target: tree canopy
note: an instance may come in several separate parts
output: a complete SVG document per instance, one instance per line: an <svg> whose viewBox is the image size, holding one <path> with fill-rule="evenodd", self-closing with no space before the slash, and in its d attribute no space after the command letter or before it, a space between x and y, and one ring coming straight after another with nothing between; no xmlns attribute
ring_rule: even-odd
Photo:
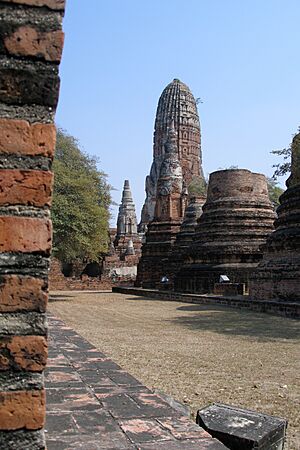
<svg viewBox="0 0 300 450"><path fill-rule="evenodd" d="M277 179L278 177L286 175L290 173L291 169L291 163L292 145L292 141L289 146L286 148L278 150L274 150L270 152L275 155L278 156L283 156L283 161L279 163L272 165L275 169L273 176L273 179ZM297 133L293 136L295 137L300 131L300 126Z"/></svg>
<svg viewBox="0 0 300 450"><path fill-rule="evenodd" d="M277 181L272 178L267 178L268 190L269 198L275 209L279 206L280 202L279 203L279 198L284 191L278 184Z"/></svg>
<svg viewBox="0 0 300 450"><path fill-rule="evenodd" d="M205 196L207 192L207 184L206 180L202 177L198 176L195 176L191 181L188 187L188 191L191 197L192 196Z"/></svg>
<svg viewBox="0 0 300 450"><path fill-rule="evenodd" d="M54 178L54 188L52 209L53 231L53 253L60 260L66 262L72 262L76 260L97 261L102 253L108 249L109 208L111 203L111 187L107 182L107 175L97 167L98 161L96 157L90 156L80 149L78 140L61 129L57 129L57 135L56 152L53 164Z"/></svg>
<svg viewBox="0 0 300 450"><path fill-rule="evenodd" d="M280 150L274 150L270 153L277 155L278 156L283 156L283 161L280 163L274 164L273 166L275 169L273 176L273 179L277 179L278 177L283 176L289 173L291 169L291 160L290 162L291 156L291 146L288 147Z"/></svg>

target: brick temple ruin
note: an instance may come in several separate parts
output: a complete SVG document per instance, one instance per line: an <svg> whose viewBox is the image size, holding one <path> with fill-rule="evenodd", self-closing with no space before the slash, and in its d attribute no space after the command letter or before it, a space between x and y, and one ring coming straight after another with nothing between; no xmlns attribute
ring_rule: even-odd
<svg viewBox="0 0 300 450"><path fill-rule="evenodd" d="M52 178L51 165L55 148L55 136L54 115L58 99L59 87L58 69L63 45L62 20L64 12L64 0L0 0L2 20L1 40L0 139L0 174L1 180L0 213L0 442L3 449L46 449L43 429L45 420L45 395L43 374L47 358L47 323L45 314L48 298L48 272L51 247L51 221L49 215L52 192ZM193 245L192 233L195 228L195 238L201 236L201 223L210 227L209 210L212 221L223 214L228 230L241 218L239 209L245 209L246 227L250 227L246 198L254 199L251 207L259 218L261 225L254 240L250 242L248 255L252 264L257 255L253 241L266 240L267 230L271 231L271 213L263 186L264 182L249 172L237 182L239 194L232 199L237 218L230 216L223 191L223 208L216 210L213 204L220 192L215 174L216 184L210 182L208 200L201 216L201 199L197 206L193 200L186 209L188 172L201 177L201 169L194 167L193 161L197 161L197 126L188 127L187 115L190 111L187 104L186 113L177 121L165 123L163 149L156 177L149 181L147 196L150 205L142 223L147 225L153 211L153 220L148 227L145 245L145 265L149 261L149 271L158 279L152 263L165 257L165 266L156 266L163 274L172 255L179 254L189 258L189 250ZM262 248L264 255L252 276L250 292L253 299L260 298L299 302L300 244L300 222L299 215L300 189L299 134L294 137L292 148L292 172L287 184L287 190L282 196L274 231L270 234ZM191 437L194 442L193 448L220 449L224 447L200 429L195 430L185 417L178 419L178 413L132 377L130 383L146 392L130 393L136 400L133 407L146 416L153 407L162 416L153 398L164 412L166 428L173 429L172 442L176 448ZM129 184L125 183L124 203L120 209L125 216L116 232L116 243L111 250L120 260L137 256L136 222L126 221L126 214L134 212L128 192ZM58 330L58 345L62 344L67 351L75 347L75 362L90 352L84 363L103 362L103 355L61 322L51 319ZM227 261L236 261L236 255L242 255L242 246L237 245L238 253L232 251L233 260L223 251ZM184 147L189 136L184 134L187 130L191 132L195 147ZM187 166L183 165L182 156L190 151ZM123 390L122 376L130 377L117 366ZM112 371L116 368L113 362L105 359ZM248 242L244 235L233 241ZM162 434L161 447L168 447ZM244 183L250 176L256 183ZM132 448L131 441L126 440L126 448ZM56 378L58 392L61 388L60 380ZM124 410L124 405L119 401L116 406ZM215 224L211 231L217 234ZM155 189L155 202L151 196ZM100 374L96 370L96 383ZM117 437L125 438L121 431ZM239 264L245 263L242 256ZM181 82L174 80L175 85Z"/></svg>
<svg viewBox="0 0 300 450"><path fill-rule="evenodd" d="M137 273L137 265L141 254L142 236L137 230L137 223L136 212L129 183L129 180L125 180L117 220L117 228L111 228L109 231L109 248L107 254L103 255L99 255L99 262L88 262L80 261L76 263L76 268L71 264L65 264L53 257L51 259L51 267L49 277L50 286L52 290L86 290L111 289L112 284L133 284Z"/></svg>
<svg viewBox="0 0 300 450"><path fill-rule="evenodd" d="M268 241L268 245L263 247L274 228L275 213L269 198L266 176L243 169L231 169L214 172L210 176L207 197L203 195L191 201L193 194L188 192L189 183L196 179L199 185L203 179L200 126L196 102L188 87L178 79L174 79L164 90L159 100L156 114L154 135L153 158L150 174L146 179L146 199L142 211L139 229L145 232L144 242L135 285L147 289L158 288L190 293L215 293L248 294L251 276L253 280L251 289L253 298L257 298L254 280L263 280L267 276L265 257L262 263L263 253L268 248L269 258L274 259L274 236L287 236L296 225L290 221L299 221L295 210L295 204L298 200L297 189L290 189L296 176L290 178L288 193L282 196L282 204L278 210L279 217L276 222L277 230ZM226 275L231 282L225 286L217 286L221 275ZM289 283L296 285L299 265L297 261L296 270ZM292 207L293 212L287 223L286 214ZM169 279L167 284L161 284L162 277ZM296 137L293 144L294 149L298 138ZM300 161L292 163L294 168ZM172 164L169 157L172 153ZM273 242L271 252L270 242Z"/></svg>
<svg viewBox="0 0 300 450"><path fill-rule="evenodd" d="M129 180L125 180L123 190L121 203L119 207L117 222L117 229L112 229L110 233L110 246L108 255L104 257L102 269L102 278L111 280L113 282L132 282L136 279L137 266L141 253L142 237L137 230L137 221L136 212L129 183Z"/></svg>

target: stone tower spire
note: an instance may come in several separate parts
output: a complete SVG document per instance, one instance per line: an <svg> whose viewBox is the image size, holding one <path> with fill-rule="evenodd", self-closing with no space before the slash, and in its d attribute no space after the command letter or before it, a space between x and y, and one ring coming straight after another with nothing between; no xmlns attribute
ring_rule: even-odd
<svg viewBox="0 0 300 450"><path fill-rule="evenodd" d="M164 159L161 165L159 178L157 184L157 195L154 216L154 220L158 221L173 220L182 220L185 206L183 203L184 199L182 194L183 190L183 177L182 168L178 159L177 146L177 134L174 125L173 121L168 131L167 139L164 146Z"/></svg>
<svg viewBox="0 0 300 450"><path fill-rule="evenodd" d="M117 224L117 237L124 235L130 235L137 234L137 221L136 216L135 207L130 189L129 180L125 180L124 185L121 204L120 203Z"/></svg>
<svg viewBox="0 0 300 450"><path fill-rule="evenodd" d="M116 236L114 242L114 246L116 250L117 255L122 258L127 254L127 250L129 241L132 241L137 258L140 255L141 239L137 231L137 220L136 216L135 207L130 189L129 180L125 180L123 190L121 203L119 207L119 211L117 221L117 231Z"/></svg>
<svg viewBox="0 0 300 450"><path fill-rule="evenodd" d="M178 79L174 79L163 91L159 100L156 115L154 132L153 155L153 161L150 172L146 179L146 199L142 210L141 221L139 225L139 230L144 231L146 226L154 217L158 179L160 175L161 165L164 159L165 149L165 144L170 124L173 123L177 134L176 139L173 143L176 147L177 156L182 169L183 179L184 183L188 186L192 179L196 177L203 177L202 166L201 168L202 160L200 139L200 125L196 102L189 88Z"/></svg>
<svg viewBox="0 0 300 450"><path fill-rule="evenodd" d="M173 123L168 131L167 138L164 147L164 159L161 165L159 178L157 184L157 193L154 218L149 224L145 237L145 242L142 247L142 255L138 265L136 284L145 288L154 287L159 283L162 276L168 275L170 267L170 259L174 242L182 221L187 199L186 190L184 187L182 169L178 158L176 142L177 136Z"/></svg>

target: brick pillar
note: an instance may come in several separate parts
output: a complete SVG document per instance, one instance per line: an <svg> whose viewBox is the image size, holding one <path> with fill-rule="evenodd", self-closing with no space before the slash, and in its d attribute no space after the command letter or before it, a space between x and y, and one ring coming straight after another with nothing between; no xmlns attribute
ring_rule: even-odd
<svg viewBox="0 0 300 450"><path fill-rule="evenodd" d="M53 175L51 169L56 134L53 122L55 109L58 101L59 83L58 69L63 45L62 19L64 11L64 0L0 0L1 31L0 36L0 265L0 447L4 449L45 449L43 429L45 417L45 398L43 375L47 357L47 327L45 315L47 300L49 255L51 250L51 228L50 211Z"/></svg>

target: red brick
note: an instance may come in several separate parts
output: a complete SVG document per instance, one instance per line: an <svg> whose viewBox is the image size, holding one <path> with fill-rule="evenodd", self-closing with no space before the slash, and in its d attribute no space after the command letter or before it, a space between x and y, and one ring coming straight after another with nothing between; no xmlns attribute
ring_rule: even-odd
<svg viewBox="0 0 300 450"><path fill-rule="evenodd" d="M6 0L6 2L10 3L14 3L31 6L41 7L46 6L51 9L56 10L63 10L65 5L65 0Z"/></svg>
<svg viewBox="0 0 300 450"><path fill-rule="evenodd" d="M32 218L24 217L2 216L0 219L0 252L41 252L49 254L51 249L51 242L52 228L50 219Z"/></svg>
<svg viewBox="0 0 300 450"><path fill-rule="evenodd" d="M17 204L37 206L50 206L51 202L53 175L51 172L34 170L2 170L0 173L0 184L1 188L0 193L0 205Z"/></svg>
<svg viewBox="0 0 300 450"><path fill-rule="evenodd" d="M44 32L37 31L35 28L28 26L22 26L16 30L13 34L7 37L4 42L6 48L9 53L19 56L30 56L41 57L48 61L60 62L64 38L64 33L60 30L56 31Z"/></svg>
<svg viewBox="0 0 300 450"><path fill-rule="evenodd" d="M31 61L27 59L27 61L22 60L17 64L10 59L6 64L0 64L0 102L9 104L20 105L42 105L47 107L56 108L58 100L60 80L58 75L56 66L45 64L35 64Z"/></svg>
<svg viewBox="0 0 300 450"><path fill-rule="evenodd" d="M0 392L0 430L14 430L24 428L29 430L33 430L42 428L44 424L45 412L45 394L44 390L33 390L29 391L16 391Z"/></svg>
<svg viewBox="0 0 300 450"><path fill-rule="evenodd" d="M48 298L47 285L44 280L28 276L10 275L0 276L0 312L12 312L25 310L30 311L34 311L45 312Z"/></svg>
<svg viewBox="0 0 300 450"><path fill-rule="evenodd" d="M0 153L28 155L40 155L48 157L53 157L55 148L56 134L56 130L54 124L42 124L38 123L30 125L27 121L14 119L0 119Z"/></svg>
<svg viewBox="0 0 300 450"><path fill-rule="evenodd" d="M24 370L36 372L44 371L47 359L47 342L45 338L41 336L14 336L12 337L2 337L0 341L0 371L12 369L17 370Z"/></svg>

